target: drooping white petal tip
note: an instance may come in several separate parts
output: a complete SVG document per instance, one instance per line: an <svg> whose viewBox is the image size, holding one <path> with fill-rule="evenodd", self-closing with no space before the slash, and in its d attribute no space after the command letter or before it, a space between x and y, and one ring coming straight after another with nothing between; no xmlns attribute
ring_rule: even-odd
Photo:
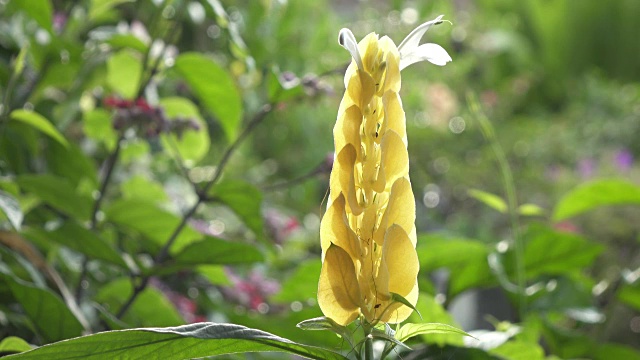
<svg viewBox="0 0 640 360"><path fill-rule="evenodd" d="M352 32L348 28L344 28L340 30L338 40L340 45L349 51L351 55L356 62L358 68L362 70L364 69L362 59L358 48L356 39Z"/></svg>
<svg viewBox="0 0 640 360"><path fill-rule="evenodd" d="M419 45L422 38L428 29L433 25L441 24L443 15L439 15L436 19L424 23L415 28L401 43L398 47L401 59L400 64L400 68L401 70L414 63L426 60L436 65L443 66L452 60L446 50L439 45L430 43Z"/></svg>

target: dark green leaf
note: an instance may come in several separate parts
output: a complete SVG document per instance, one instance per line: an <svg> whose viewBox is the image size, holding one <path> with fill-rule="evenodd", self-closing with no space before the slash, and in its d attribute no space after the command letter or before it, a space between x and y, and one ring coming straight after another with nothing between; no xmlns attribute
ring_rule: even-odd
<svg viewBox="0 0 640 360"><path fill-rule="evenodd" d="M264 231L263 228L263 221L261 213L261 208L262 194L257 188L250 184L239 180L234 180L230 181L223 181L212 188L210 195L215 199L227 205L236 213L249 229L251 229L258 238L262 239Z"/></svg>
<svg viewBox="0 0 640 360"><path fill-rule="evenodd" d="M142 75L142 63L139 57L133 54L128 49L123 49L110 57L107 62L107 76L106 80L111 89L119 94L123 97L129 99L133 99L137 94Z"/></svg>
<svg viewBox="0 0 640 360"><path fill-rule="evenodd" d="M620 344L606 343L598 346L593 356L593 360L606 360L613 359L636 360L640 360L640 351L634 348Z"/></svg>
<svg viewBox="0 0 640 360"><path fill-rule="evenodd" d="M49 290L36 287L25 282L5 274L0 274L0 278L8 285L14 297L21 305L38 333L48 342L56 341L78 336L84 331L82 325L60 298Z"/></svg>
<svg viewBox="0 0 640 360"><path fill-rule="evenodd" d="M149 286L140 293L122 319L124 322L134 326L173 326L183 324L184 321L173 305L160 291L153 287ZM133 290L130 279L126 278L122 278L111 282L101 287L96 297L96 301L101 304L112 313L117 313L130 296Z"/></svg>
<svg viewBox="0 0 640 360"><path fill-rule="evenodd" d="M250 352L285 352L312 359L335 360L347 360L344 356L322 348L297 343L263 331L232 324L197 323L173 328L154 328L104 332L46 346L21 354L15 355L7 359L45 359L49 360L66 359L71 354L78 358L91 359L139 358L172 360L198 358L220 355Z"/></svg>
<svg viewBox="0 0 640 360"><path fill-rule="evenodd" d="M167 272L173 272L182 269L191 269L198 265L219 265L244 264L263 261L264 258L261 252L255 247L247 244L231 242L211 237L205 237L204 240L192 243L188 245L171 259L162 264L159 268L154 270L164 273Z"/></svg>
<svg viewBox="0 0 640 360"><path fill-rule="evenodd" d="M126 269L127 265L117 251L97 235L74 222L69 220L64 223L61 227L48 233L49 239L69 248L85 255L90 259L95 259L102 260Z"/></svg>
<svg viewBox="0 0 640 360"><path fill-rule="evenodd" d="M184 78L191 88L194 94L209 112L213 113L220 122L222 129L224 130L228 140L232 141L236 138L241 121L242 115L242 104L240 94L234 80L227 71L213 61L202 55L197 53L183 53L176 59L175 68Z"/></svg>
<svg viewBox="0 0 640 360"><path fill-rule="evenodd" d="M640 205L640 187L634 184L624 180L598 180L579 185L568 193L563 196L554 209L553 220L560 221L583 213L594 209L601 206L622 205Z"/></svg>
<svg viewBox="0 0 640 360"><path fill-rule="evenodd" d="M159 246L163 246L181 222L180 218L162 209L151 203L137 199L126 199L117 201L104 211L108 220L136 231L147 237ZM189 244L202 238L204 236L188 226L185 226L170 249L170 253L174 254L177 253Z"/></svg>
<svg viewBox="0 0 640 360"><path fill-rule="evenodd" d="M8 354L24 352L32 349L30 345L24 340L18 337L10 336L3 339L0 343L0 356Z"/></svg>
<svg viewBox="0 0 640 360"><path fill-rule="evenodd" d="M427 334L456 334L473 337L469 334L453 326L439 323L406 323L396 332L395 337L398 341L403 342L415 336Z"/></svg>
<svg viewBox="0 0 640 360"><path fill-rule="evenodd" d="M496 282L491 273L487 260L489 250L487 246L479 241L467 239L449 239L437 234L421 235L418 242L417 251L421 266L421 270L427 272L442 268L447 268L450 272L449 295L453 296L471 287L475 287L492 285Z"/></svg>
<svg viewBox="0 0 640 360"><path fill-rule="evenodd" d="M23 218L23 214L20 208L20 205L16 199L8 193L0 190L0 210L7 218L15 230L20 230Z"/></svg>
<svg viewBox="0 0 640 360"><path fill-rule="evenodd" d="M626 284L620 288L617 294L618 299L622 302L640 312L640 288L639 284L634 285Z"/></svg>
<svg viewBox="0 0 640 360"><path fill-rule="evenodd" d="M10 117L15 121L19 121L28 125L50 137L62 145L66 147L68 146L68 142L60 132L56 129L54 125L41 115L35 112L21 109L12 111Z"/></svg>
<svg viewBox="0 0 640 360"><path fill-rule="evenodd" d="M206 122L202 118L198 109L192 102L185 98L175 97L163 98L160 102L168 118L173 119L177 117L184 119L189 119L193 121L198 125L199 129L186 129L179 137L175 134L161 134L162 144L169 153L173 153L176 149L180 155L178 158L188 162L187 165L191 165L198 162L209 152L210 141Z"/></svg>
<svg viewBox="0 0 640 360"><path fill-rule="evenodd" d="M543 349L537 344L518 341L510 341L488 352L492 354L497 355L506 360L542 360L545 358Z"/></svg>
<svg viewBox="0 0 640 360"><path fill-rule="evenodd" d="M48 174L42 174L38 175L23 175L18 177L17 181L22 190L36 195L44 202L53 207L79 220L88 220L90 215L92 199L86 195L78 194L68 180Z"/></svg>

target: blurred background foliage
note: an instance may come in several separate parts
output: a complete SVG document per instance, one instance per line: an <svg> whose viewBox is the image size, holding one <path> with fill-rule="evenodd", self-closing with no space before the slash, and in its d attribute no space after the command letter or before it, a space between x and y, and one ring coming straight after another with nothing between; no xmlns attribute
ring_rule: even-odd
<svg viewBox="0 0 640 360"><path fill-rule="evenodd" d="M401 358L608 359L640 359L640 206L640 41L640 2L633 0L606 2L568 0L522 1L437 1L150 0L4 1L0 1L0 203L2 222L0 257L0 336L40 345L101 330L148 326L169 326L200 321L231 322L265 330L301 342L349 352L348 345L332 334L297 330L298 321L321 315L315 300L320 265L319 228L332 160L332 129L344 87L342 77L350 56L336 43L339 28L350 27L358 39L373 31L399 41L417 25L442 13L450 22L430 29L427 41L443 45L454 61L443 68L421 63L404 70L402 96L407 117L413 190L417 198L422 321L460 325L481 340L468 340L456 335L429 335L409 343L415 351L400 354ZM483 135L481 119L486 114L495 137ZM506 176L496 154L503 153L513 178ZM5 353L23 351L7 345ZM519 283L516 268L525 268Z"/></svg>

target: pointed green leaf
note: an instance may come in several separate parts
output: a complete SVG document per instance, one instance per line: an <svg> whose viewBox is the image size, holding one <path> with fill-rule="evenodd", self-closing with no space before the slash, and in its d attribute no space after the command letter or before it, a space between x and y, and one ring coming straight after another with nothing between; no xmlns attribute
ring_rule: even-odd
<svg viewBox="0 0 640 360"><path fill-rule="evenodd" d="M242 118L242 104L240 94L234 80L229 73L215 62L206 57L201 54L195 53L184 53L177 58L175 64L175 68L190 86L194 94L204 106L207 110L216 116L229 141L235 140Z"/></svg>
<svg viewBox="0 0 640 360"><path fill-rule="evenodd" d="M327 317L324 316L315 318L304 320L295 326L303 330L331 330L337 333L342 332L345 327L338 324L334 321Z"/></svg>
<svg viewBox="0 0 640 360"><path fill-rule="evenodd" d="M135 329L105 332L47 345L25 353L6 358L12 360L45 359L50 360L67 359L71 353L74 357L91 360L123 358L142 359L160 358L166 360L187 359L250 352L284 352L311 359L334 360L346 360L347 358L330 350L302 344L259 330L233 324L197 323L178 327Z"/></svg>
<svg viewBox="0 0 640 360"><path fill-rule="evenodd" d="M161 134L162 143L167 152L172 153L175 151L179 151L179 158L192 164L201 160L209 152L210 141L206 122L203 119L198 109L192 102L185 98L177 97L162 98L160 103L170 121L175 121L176 116L185 119L189 119L193 121L198 125L199 129L185 129L183 133L179 136L175 134Z"/></svg>
<svg viewBox="0 0 640 360"><path fill-rule="evenodd" d="M123 97L129 99L136 97L140 84L143 68L141 59L137 56L127 49L123 49L110 57L107 61L107 83L112 90L118 93Z"/></svg>
<svg viewBox="0 0 640 360"><path fill-rule="evenodd" d="M10 113L11 119L21 122L30 126L48 136L62 145L66 147L68 146L68 142L60 132L56 129L54 125L41 115L33 111L19 109L14 111Z"/></svg>
<svg viewBox="0 0 640 360"><path fill-rule="evenodd" d="M406 299L402 296L396 293L391 292L391 300L397 302L399 302L407 306L415 311L422 320L422 316L417 308Z"/></svg>
<svg viewBox="0 0 640 360"><path fill-rule="evenodd" d="M500 197L494 194L480 190L476 189L471 189L468 191L468 195L480 201L486 205L501 213L506 213L508 207L506 202Z"/></svg>
<svg viewBox="0 0 640 360"><path fill-rule="evenodd" d="M92 200L89 196L77 193L72 184L66 179L48 174L39 174L37 175L22 175L17 178L17 182L22 190L33 194L52 207L57 209L79 220L88 220L90 216Z"/></svg>
<svg viewBox="0 0 640 360"><path fill-rule="evenodd" d="M248 228L252 230L259 239L264 239L263 221L261 211L262 193L254 186L241 180L230 180L228 181L223 181L212 188L210 195L215 199L229 206L240 218Z"/></svg>
<svg viewBox="0 0 640 360"><path fill-rule="evenodd" d="M427 334L459 334L465 336L474 337L462 330L450 325L439 323L406 323L396 332L395 337L398 341L403 342L415 336Z"/></svg>
<svg viewBox="0 0 640 360"><path fill-rule="evenodd" d="M640 205L640 186L634 184L624 180L597 180L582 184L573 189L562 197L554 209L553 219L556 221L561 221L571 217L576 216L601 206L622 205Z"/></svg>
<svg viewBox="0 0 640 360"><path fill-rule="evenodd" d="M424 315L424 321L419 322L418 316L413 314L410 316L409 320L416 323L441 323L453 326L454 327L460 327L453 318L432 296L422 293L421 292L417 304L417 308L419 308ZM446 344L455 345L463 345L463 335L450 332L448 333L433 333L420 336L424 342L431 344L435 344L442 346Z"/></svg>
<svg viewBox="0 0 640 360"><path fill-rule="evenodd" d="M13 336L9 336L5 338L0 342L0 354L4 355L8 354L24 352L32 349L30 345L24 340L18 337Z"/></svg>
<svg viewBox="0 0 640 360"><path fill-rule="evenodd" d="M0 190L0 210L7 218L11 224L14 229L19 230L21 226L23 218L23 214L20 208L20 205L16 199L8 193Z"/></svg>
<svg viewBox="0 0 640 360"><path fill-rule="evenodd" d="M34 326L36 331L48 342L61 340L73 337L78 336L83 332L83 327L80 322L73 314L61 299L54 293L47 289L40 288L6 274L0 274L0 281L4 280L14 297L21 305Z"/></svg>
<svg viewBox="0 0 640 360"><path fill-rule="evenodd" d="M528 204L523 204L518 207L518 213L524 216L541 216L545 215L545 210L537 205L526 203Z"/></svg>
<svg viewBox="0 0 640 360"><path fill-rule="evenodd" d="M387 343L391 344L391 346L399 346L407 350L413 350L409 346L400 341L396 338L395 337L388 334L381 330L374 328L371 334L374 340L375 339L384 341Z"/></svg>

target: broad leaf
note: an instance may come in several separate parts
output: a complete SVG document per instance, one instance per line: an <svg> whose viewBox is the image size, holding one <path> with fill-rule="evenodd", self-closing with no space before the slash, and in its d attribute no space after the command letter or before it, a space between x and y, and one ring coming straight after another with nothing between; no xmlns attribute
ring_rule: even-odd
<svg viewBox="0 0 640 360"><path fill-rule="evenodd" d="M617 294L618 299L622 302L631 307L637 311L640 311L640 284L633 285L629 284L624 284Z"/></svg>
<svg viewBox="0 0 640 360"><path fill-rule="evenodd" d="M66 147L69 145L67 141L61 133L56 129L54 125L41 115L35 112L21 109L12 111L10 115L13 120L21 122L30 126L48 136L62 145Z"/></svg>
<svg viewBox="0 0 640 360"><path fill-rule="evenodd" d="M150 180L141 175L137 175L130 178L121 184L121 190L125 198L138 199L154 203L161 203L169 200L169 199L163 187L160 183Z"/></svg>
<svg viewBox="0 0 640 360"><path fill-rule="evenodd" d="M453 327L459 327L451 315L439 304L435 300L432 296L421 293L416 306L424 316L424 321L420 321L418 315L414 313L410 316L409 320L418 323L440 323L452 326ZM436 333L424 334L421 336L424 341L430 344L435 344L442 346L446 344L457 345L463 345L463 334L450 332L448 333Z"/></svg>
<svg viewBox="0 0 640 360"><path fill-rule="evenodd" d="M113 127L112 116L110 112L104 109L99 108L83 113L83 129L85 134L91 139L104 144L107 150L111 151L115 148L117 140L117 134Z"/></svg>
<svg viewBox="0 0 640 360"><path fill-rule="evenodd" d="M311 259L299 264L294 272L282 285L281 291L271 299L278 302L306 301L315 297L317 290L322 264L318 259Z"/></svg>
<svg viewBox="0 0 640 360"><path fill-rule="evenodd" d="M25 353L12 356L7 359L45 359L49 360L66 359L71 353L75 357L85 359L126 358L161 358L165 360L187 359L248 352L285 352L312 359L335 360L346 360L344 356L322 348L297 343L263 331L232 324L197 323L173 328L158 328L136 329L105 332L48 345Z"/></svg>
<svg viewBox="0 0 640 360"><path fill-rule="evenodd" d="M559 221L575 216L594 209L601 206L622 205L640 205L640 186L634 184L624 180L597 180L579 185L561 198L554 210L553 219Z"/></svg>
<svg viewBox="0 0 640 360"><path fill-rule="evenodd" d="M185 129L183 133L179 136L175 134L162 134L161 137L163 145L168 152L173 153L176 149L179 153L179 158L193 164L199 162L209 151L210 141L206 122L202 118L198 109L192 102L185 98L175 97L161 99L160 103L170 121L175 121L176 116L184 119L188 119L196 123L199 129Z"/></svg>
<svg viewBox="0 0 640 360"><path fill-rule="evenodd" d="M6 274L0 274L0 278L6 283L14 297L20 304L31 321L37 332L48 342L56 341L78 336L83 332L83 328L81 324L61 299L50 290L39 288Z"/></svg>
<svg viewBox="0 0 640 360"><path fill-rule="evenodd" d="M398 341L403 342L415 336L429 334L456 334L473 337L473 336L453 326L439 323L406 323L396 332L395 337Z"/></svg>
<svg viewBox="0 0 640 360"><path fill-rule="evenodd" d="M139 232L146 237L151 240L160 247L165 244L181 222L180 218L162 209L151 203L137 199L125 199L117 201L105 210L107 220ZM189 244L202 238L204 236L188 226L185 226L178 236L170 249L170 253L174 254L177 253Z"/></svg>
<svg viewBox="0 0 640 360"><path fill-rule="evenodd" d="M195 53L184 53L177 58L174 66L190 86L194 94L207 110L215 115L218 120L228 139L231 141L236 138L241 121L242 115L242 104L240 94L234 80L227 71L211 60L201 54Z"/></svg>
<svg viewBox="0 0 640 360"><path fill-rule="evenodd" d="M0 190L0 211L4 214L11 224L14 229L19 230L21 226L23 218L23 214L20 208L20 205L16 199L8 193Z"/></svg>
<svg viewBox="0 0 640 360"><path fill-rule="evenodd" d="M81 226L73 221L68 220L59 228L48 233L49 239L69 248L85 255L90 259L95 259L102 260L121 267L127 270L127 265L122 258L119 253L96 234Z"/></svg>
<svg viewBox="0 0 640 360"><path fill-rule="evenodd" d="M544 351L538 344L519 341L509 341L498 347L489 351L492 354L497 355L506 360L545 360Z"/></svg>
<svg viewBox="0 0 640 360"><path fill-rule="evenodd" d="M131 34L116 34L109 38L106 43L118 49L121 48L129 48L137 50L141 53L146 53L148 46L144 42L135 36Z"/></svg>
<svg viewBox="0 0 640 360"><path fill-rule="evenodd" d="M39 175L22 175L17 178L18 185L25 191L34 194L44 202L68 215L80 220L88 220L90 216L92 200L89 196L78 194L70 182L66 179L47 174L41 174Z"/></svg>
<svg viewBox="0 0 640 360"><path fill-rule="evenodd" d="M136 96L140 85L142 74L142 63L139 57L135 55L127 49L123 49L110 57L107 62L107 83L112 90L118 93L125 98L132 99Z"/></svg>
<svg viewBox="0 0 640 360"><path fill-rule="evenodd" d="M151 286L149 286L140 293L130 308L125 314L122 320L127 323L134 326L172 326L184 324L184 321L174 306L165 296L162 292ZM130 296L133 290L130 279L126 278L122 278L111 282L101 287L96 297L96 301L101 304L112 313L115 315Z"/></svg>
<svg viewBox="0 0 640 360"><path fill-rule="evenodd" d="M238 180L222 181L211 189L210 195L215 199L229 206L240 218L248 228L252 230L259 239L264 239L263 221L261 211L261 207L262 195L260 191L251 184Z"/></svg>
<svg viewBox="0 0 640 360"><path fill-rule="evenodd" d="M28 16L37 22L39 26L51 33L52 31L53 8L50 0L24 0L20 1L13 1L9 2L10 7L12 7L16 10L24 11Z"/></svg>
<svg viewBox="0 0 640 360"><path fill-rule="evenodd" d="M176 254L173 258L166 261L153 271L164 272L174 272L183 269L191 269L198 265L221 265L244 264L263 261L264 258L261 252L254 246L241 243L227 241L211 237L205 237L203 240L192 243Z"/></svg>

